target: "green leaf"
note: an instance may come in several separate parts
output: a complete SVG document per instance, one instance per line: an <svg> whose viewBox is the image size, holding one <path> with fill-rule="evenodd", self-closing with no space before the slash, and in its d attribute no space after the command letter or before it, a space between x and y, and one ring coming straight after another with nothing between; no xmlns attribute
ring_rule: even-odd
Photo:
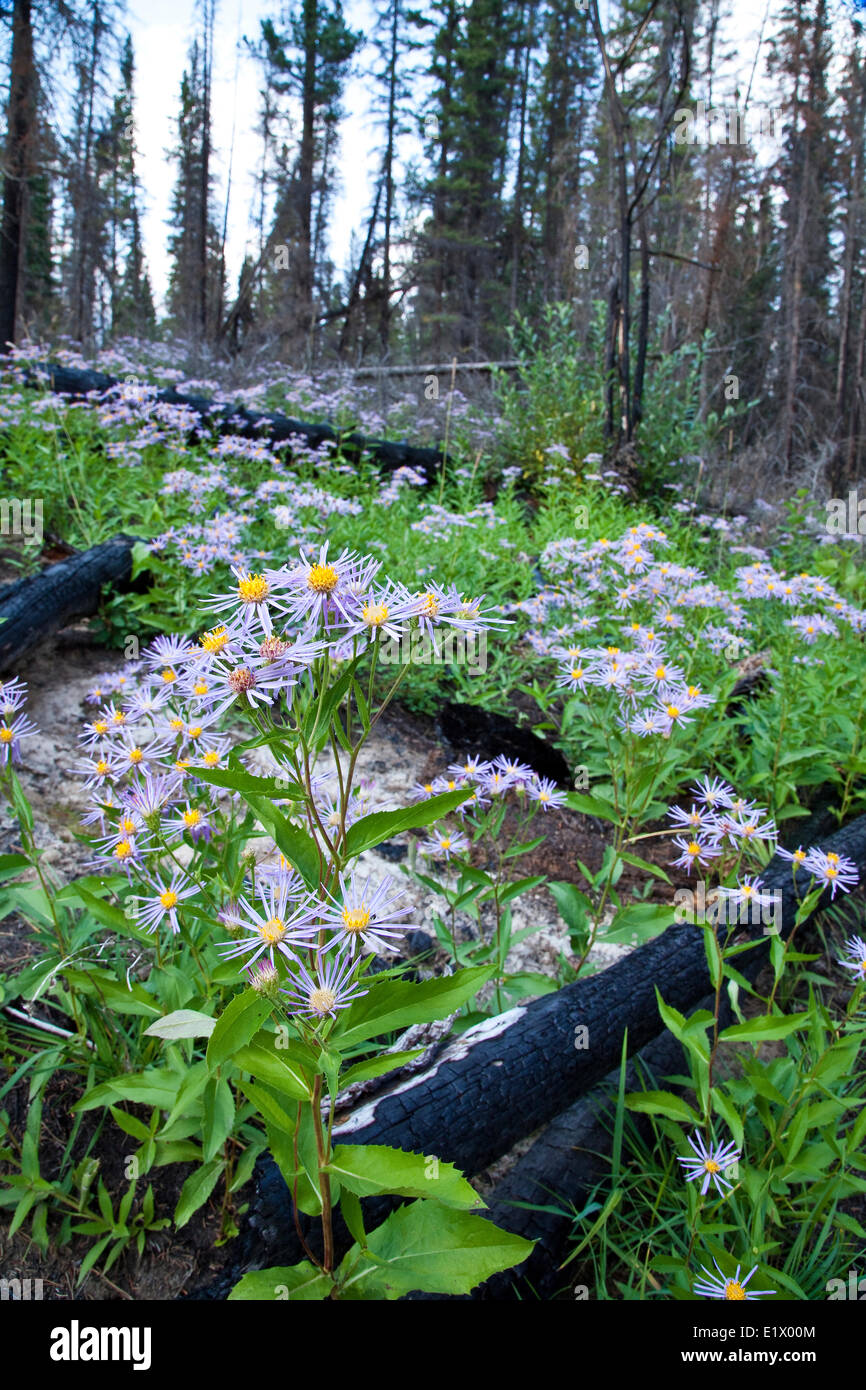
<svg viewBox="0 0 866 1390"><path fill-rule="evenodd" d="M244 793L244 799L253 811L260 822L269 832L282 853L304 878L307 887L312 888L318 884L320 859L315 842L304 830L294 826L266 798Z"/></svg>
<svg viewBox="0 0 866 1390"><path fill-rule="evenodd" d="M120 981L107 972L94 969L82 970L64 968L61 973L69 985L84 994L99 1001L102 1007L116 1013L154 1018L159 1016L159 1009L152 996L137 982L132 982L128 987L125 980Z"/></svg>
<svg viewBox="0 0 866 1390"><path fill-rule="evenodd" d="M346 1280L341 1296L351 1299L396 1299L414 1290L460 1295L467 1293L493 1275L521 1263L531 1254L534 1243L496 1227L485 1218L441 1206L437 1201L419 1200L397 1210L368 1237L368 1255L357 1245L353 1246L337 1273Z"/></svg>
<svg viewBox="0 0 866 1390"><path fill-rule="evenodd" d="M656 937L674 921L672 907L648 902L628 903L616 913L609 927L604 929L603 940L610 943L629 942L636 936L640 942Z"/></svg>
<svg viewBox="0 0 866 1390"><path fill-rule="evenodd" d="M788 1016L772 1015L753 1018L742 1024L733 1025L722 1031L719 1036L722 1041L769 1041L783 1039L798 1029L808 1026L809 1020L808 1010L798 1014Z"/></svg>
<svg viewBox="0 0 866 1390"><path fill-rule="evenodd" d="M230 770L196 767L194 771L196 778L214 785L240 793L246 799L250 796L275 800L304 800L305 792L298 783L287 778L259 777L242 770Z"/></svg>
<svg viewBox="0 0 866 1390"><path fill-rule="evenodd" d="M214 1070L234 1055L237 1050L247 1044L259 1030L272 1011L273 1003L253 989L249 988L234 997L216 1021L211 1033L206 1055L208 1067Z"/></svg>
<svg viewBox="0 0 866 1390"><path fill-rule="evenodd" d="M652 863L630 853L620 850L620 856L625 862L646 872L670 884L672 883L671 879L663 869Z"/></svg>
<svg viewBox="0 0 866 1390"><path fill-rule="evenodd" d="M724 1090L718 1086L714 1086L711 1093L713 1105L717 1113L728 1126L738 1148L742 1149L744 1141L744 1127L743 1122L730 1098Z"/></svg>
<svg viewBox="0 0 866 1390"><path fill-rule="evenodd" d="M649 1114L658 1114L679 1122L696 1125L700 1124L699 1116L686 1101L674 1093L665 1091L653 1091L626 1094L625 1103L629 1110Z"/></svg>
<svg viewBox="0 0 866 1390"><path fill-rule="evenodd" d="M352 1084L377 1077L406 1064L422 1054L425 1048L386 1053L355 1064L344 1073L341 1079L341 1089L346 1089Z"/></svg>
<svg viewBox="0 0 866 1390"><path fill-rule="evenodd" d="M592 907L590 899L572 883L564 881L548 883L548 887L557 904L560 914L571 932L580 932L585 930Z"/></svg>
<svg viewBox="0 0 866 1390"><path fill-rule="evenodd" d="M179 1229L185 1225L196 1211L208 1200L216 1185L223 1170L222 1160L216 1160L202 1166L193 1171L184 1182L174 1214L175 1225Z"/></svg>
<svg viewBox="0 0 866 1390"><path fill-rule="evenodd" d="M236 1284L228 1295L228 1301L318 1301L328 1297L333 1286L332 1280L307 1260L290 1267L275 1267L265 1270L248 1273Z"/></svg>
<svg viewBox="0 0 866 1390"><path fill-rule="evenodd" d="M92 1110L101 1106L109 1106L119 1100L127 1100L168 1110L173 1105L183 1077L178 1073L166 1068L147 1070L141 1073L119 1076L90 1089L72 1109L77 1112Z"/></svg>
<svg viewBox="0 0 866 1390"><path fill-rule="evenodd" d="M617 817L613 807L593 797L574 792L569 792L566 799L567 805L571 809L593 817L603 819L612 823L617 824Z"/></svg>
<svg viewBox="0 0 866 1390"><path fill-rule="evenodd" d="M203 1111L203 1158L205 1163L209 1163L222 1147L232 1130L235 1114L235 1105L231 1085L223 1078L211 1077L205 1087Z"/></svg>
<svg viewBox="0 0 866 1390"><path fill-rule="evenodd" d="M381 1193L392 1193L400 1196L433 1198L442 1205L462 1210L478 1210L486 1205L455 1166L438 1159L381 1145L349 1145L337 1144L327 1170L338 1177L342 1186L362 1198Z"/></svg>
<svg viewBox="0 0 866 1390"><path fill-rule="evenodd" d="M348 830L345 843L345 854L347 858L354 858L364 851L388 840L396 834L406 830L426 827L455 810L473 793L471 787L438 795L410 807L388 812L375 812L356 821Z"/></svg>
<svg viewBox="0 0 866 1390"><path fill-rule="evenodd" d="M307 1080L302 1064L295 1060L292 1047L278 1051L273 1045L276 1035L272 1035L272 1045L267 1046L256 1040L236 1051L233 1058L234 1063L240 1070L248 1072L257 1080L273 1086L282 1094L288 1095L296 1100L310 1101L312 1093L312 1084Z"/></svg>
<svg viewBox="0 0 866 1390"><path fill-rule="evenodd" d="M117 1107L111 1106L110 1112L115 1122L122 1131L144 1143L148 1142L151 1137L150 1132L140 1120L128 1114Z"/></svg>
<svg viewBox="0 0 866 1390"><path fill-rule="evenodd" d="M411 1024L445 1018L474 996L495 971L493 964L460 970L451 975L416 983L391 979L374 983L367 994L354 1002L341 1016L332 1038L344 1049L380 1034L406 1028Z"/></svg>
<svg viewBox="0 0 866 1390"><path fill-rule="evenodd" d="M195 1010L180 1009L165 1016L144 1030L145 1035L158 1037L172 1041L210 1035L215 1028L216 1020L210 1016Z"/></svg>

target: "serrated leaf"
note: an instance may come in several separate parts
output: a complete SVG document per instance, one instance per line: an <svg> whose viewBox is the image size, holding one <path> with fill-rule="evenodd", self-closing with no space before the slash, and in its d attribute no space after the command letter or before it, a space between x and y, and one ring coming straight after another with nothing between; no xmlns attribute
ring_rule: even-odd
<svg viewBox="0 0 866 1390"><path fill-rule="evenodd" d="M184 1182L174 1214L175 1225L179 1229L183 1227L197 1210L208 1200L216 1185L223 1170L223 1164L219 1159L197 1168Z"/></svg>
<svg viewBox="0 0 866 1390"><path fill-rule="evenodd" d="M474 996L492 975L496 967L487 965L460 970L451 975L416 983L402 980L388 979L373 984L368 993L357 1000L341 1015L334 1039L344 1050L379 1034L406 1028L414 1023L429 1022L446 1017Z"/></svg>
<svg viewBox="0 0 866 1390"><path fill-rule="evenodd" d="M319 1301L328 1297L333 1287L333 1281L308 1261L303 1261L291 1267L277 1267L245 1274L228 1295L228 1301Z"/></svg>
<svg viewBox="0 0 866 1390"><path fill-rule="evenodd" d="M531 1254L535 1243L501 1229L482 1217L441 1206L438 1202L421 1199L399 1209L368 1236L368 1256L356 1244L345 1258L340 1270L347 1278L341 1297L392 1300L415 1290L456 1295L466 1294L493 1275L523 1262Z"/></svg>
<svg viewBox="0 0 866 1390"><path fill-rule="evenodd" d="M338 1178L342 1186L362 1198L383 1192L409 1197L433 1198L443 1205L462 1210L478 1210L486 1205L456 1167L439 1159L382 1145L351 1145L337 1144L327 1170Z"/></svg>

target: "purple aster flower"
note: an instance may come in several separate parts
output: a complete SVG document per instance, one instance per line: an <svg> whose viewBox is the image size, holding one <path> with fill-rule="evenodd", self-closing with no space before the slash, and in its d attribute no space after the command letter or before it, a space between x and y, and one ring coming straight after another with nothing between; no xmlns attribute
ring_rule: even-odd
<svg viewBox="0 0 866 1390"><path fill-rule="evenodd" d="M552 779L545 778L528 783L526 789L528 798L540 804L543 811L567 805L567 792L557 789L556 784Z"/></svg>
<svg viewBox="0 0 866 1390"><path fill-rule="evenodd" d="M32 722L26 714L18 714L13 718L5 717L0 724L0 766L6 766L10 761L18 765L21 761L20 746L21 740L38 732L37 726Z"/></svg>
<svg viewBox="0 0 866 1390"><path fill-rule="evenodd" d="M259 910L245 898L241 897L228 925L237 925L249 935L220 945L227 948L224 953L228 959L252 953L248 964L252 964L266 952L270 961L274 965L274 949L278 950L290 961L296 961L295 950L310 946L318 934L318 928L313 924L314 907L305 899L298 904L290 902L288 881L257 883L257 896L263 910Z"/></svg>
<svg viewBox="0 0 866 1390"><path fill-rule="evenodd" d="M702 1177L701 1196L705 1196L710 1182L713 1182L720 1196L725 1196L723 1188L731 1189L732 1185L722 1176L723 1172L739 1159L741 1153L733 1142L725 1145L706 1144L700 1133L695 1130L695 1137L687 1139L696 1156L680 1157L676 1160L687 1169L686 1180L689 1182Z"/></svg>
<svg viewBox="0 0 866 1390"><path fill-rule="evenodd" d="M775 1290L747 1290L746 1286L759 1267L754 1267L744 1279L740 1280L740 1265L738 1264L733 1278L725 1277L714 1257L713 1262L718 1272L718 1278L702 1266L702 1271L706 1278L701 1280L696 1280L693 1287L695 1293L708 1298L741 1301L774 1294Z"/></svg>
<svg viewBox="0 0 866 1390"><path fill-rule="evenodd" d="M692 793L696 800L712 809L717 806L730 807L734 794L734 789L722 779L715 777L711 779L707 774L692 789Z"/></svg>
<svg viewBox="0 0 866 1390"><path fill-rule="evenodd" d="M859 882L859 871L854 861L846 856L841 856L833 852L825 852L817 848L810 848L804 861L804 866L822 885L831 887L831 897L835 898L837 887L847 892Z"/></svg>
<svg viewBox="0 0 866 1390"><path fill-rule="evenodd" d="M355 963L351 957L339 952L329 958L321 952L317 952L315 974L311 974L302 962L297 962L291 988L280 991L288 997L292 1013L310 1017L318 1021L327 1017L336 1017L336 1011L348 1007L354 1000L369 992L358 987L358 982L353 977Z"/></svg>
<svg viewBox="0 0 866 1390"><path fill-rule="evenodd" d="M338 944L340 949L354 955L359 943L373 951L391 952L397 949L392 942L407 929L408 924L399 920L412 912L412 905L396 906L407 897L404 890L393 891L395 882L388 875L371 891L369 876L362 889L353 873L348 881L341 876L338 896L329 895L330 901L321 913L321 920L338 933L328 945Z"/></svg>
<svg viewBox="0 0 866 1390"><path fill-rule="evenodd" d="M430 858L450 860L454 856L463 852L468 848L469 842L466 836L459 832L441 831L422 841L420 847L421 853Z"/></svg>
<svg viewBox="0 0 866 1390"><path fill-rule="evenodd" d="M135 895L131 900L140 905L137 909L137 916L146 931L154 933L167 917L174 934L178 933L180 928L177 916L177 907L180 902L198 892L197 886L188 879L181 870L176 870L168 884L160 880L153 881L147 880L147 885L152 891L147 895Z"/></svg>
<svg viewBox="0 0 866 1390"><path fill-rule="evenodd" d="M721 849L716 840L705 840L696 835L688 839L684 837L674 837L673 844L682 851L677 859L670 861L674 866L684 868L690 873L693 865L704 866L721 854Z"/></svg>
<svg viewBox="0 0 866 1390"><path fill-rule="evenodd" d="M847 969L853 972L856 980L866 982L866 941L859 937L853 936L845 943L848 958L839 958L840 963Z"/></svg>

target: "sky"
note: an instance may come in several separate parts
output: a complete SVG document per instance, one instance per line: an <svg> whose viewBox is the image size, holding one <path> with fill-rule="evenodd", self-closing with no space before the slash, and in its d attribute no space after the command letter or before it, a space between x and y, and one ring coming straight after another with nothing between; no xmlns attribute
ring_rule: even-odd
<svg viewBox="0 0 866 1390"><path fill-rule="evenodd" d="M195 29L195 0L130 0L125 24L133 38L136 61L136 114L139 173L143 189L145 249L158 305L163 306L169 270L167 217L176 173L167 155L174 142L180 82ZM218 0L215 39L213 108L216 188L221 225L232 144L232 180L227 241L228 293L232 295L247 244L254 244L252 218L255 174L261 158L261 142L255 131L259 116L260 71L242 43L243 36L258 37L260 18L278 13L278 0ZM378 131L370 114L369 85L359 73L350 79L343 102L347 114L340 131L339 187L330 222L331 254L339 273L346 265L353 231L364 230L374 176L380 159ZM725 29L736 53L745 89L759 34L767 12L767 0L732 0L732 17ZM370 0L344 0L346 21L369 35L375 14ZM757 68L752 101L764 101L767 94L763 55ZM843 6L854 0L834 0Z"/></svg>

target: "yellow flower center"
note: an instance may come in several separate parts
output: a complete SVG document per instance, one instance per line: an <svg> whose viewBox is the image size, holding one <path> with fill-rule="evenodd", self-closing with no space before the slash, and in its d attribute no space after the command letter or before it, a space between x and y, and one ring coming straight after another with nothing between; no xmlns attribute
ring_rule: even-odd
<svg viewBox="0 0 866 1390"><path fill-rule="evenodd" d="M200 640L200 644L203 650L211 654L221 652L229 642L227 629L223 626L219 626L201 636Z"/></svg>
<svg viewBox="0 0 866 1390"><path fill-rule="evenodd" d="M370 913L363 906L360 908L344 908L342 912L342 918L347 932L354 933L361 933L368 927L370 920Z"/></svg>
<svg viewBox="0 0 866 1390"><path fill-rule="evenodd" d="M136 747L129 750L128 757L130 762L134 764L140 763L143 759L143 754L141 748Z"/></svg>
<svg viewBox="0 0 866 1390"><path fill-rule="evenodd" d="M311 567L307 579L308 588L317 593L326 594L332 592L339 582L339 575L333 566L326 564L316 564Z"/></svg>
<svg viewBox="0 0 866 1390"><path fill-rule="evenodd" d="M724 1296L726 1300L732 1300L741 1301L746 1300L747 1295L741 1284L733 1279L726 1282Z"/></svg>
<svg viewBox="0 0 866 1390"><path fill-rule="evenodd" d="M202 726L190 726L188 730L188 734L190 738L195 739L201 736L202 732Z"/></svg>
<svg viewBox="0 0 866 1390"><path fill-rule="evenodd" d="M112 722L116 724L120 724L125 722L126 716L123 711L116 711L112 717Z"/></svg>
<svg viewBox="0 0 866 1390"><path fill-rule="evenodd" d="M161 673L162 679L167 685L177 680L177 674L172 668L165 668Z"/></svg>
<svg viewBox="0 0 866 1390"><path fill-rule="evenodd" d="M205 766L210 767L216 766L219 763L220 755L218 751L213 750L208 752L204 755L203 762Z"/></svg>
<svg viewBox="0 0 866 1390"><path fill-rule="evenodd" d="M693 841L688 844L687 851L692 857L699 855L701 851L701 846L695 841Z"/></svg>
<svg viewBox="0 0 866 1390"><path fill-rule="evenodd" d="M177 904L178 900L177 894L171 890L167 890L160 894L160 904L168 911Z"/></svg>
<svg viewBox="0 0 866 1390"><path fill-rule="evenodd" d="M192 809L184 812L182 817L184 822L187 827L192 827L198 824L201 819L201 815L200 811L196 809Z"/></svg>
<svg viewBox="0 0 866 1390"><path fill-rule="evenodd" d="M667 673L665 665L661 665L656 668L655 673L655 678L660 680L664 679Z"/></svg>
<svg viewBox="0 0 866 1390"><path fill-rule="evenodd" d="M239 598L246 603L257 604L263 602L269 593L269 584L263 575L250 574L247 578L239 580L238 587Z"/></svg>
<svg viewBox="0 0 866 1390"><path fill-rule="evenodd" d="M102 759L96 763L95 770L100 775L105 775L109 769L109 764L106 760Z"/></svg>
<svg viewBox="0 0 866 1390"><path fill-rule="evenodd" d="M364 620L370 627L379 627L387 621L389 612L388 607L384 604L365 604L362 611Z"/></svg>
<svg viewBox="0 0 866 1390"><path fill-rule="evenodd" d="M113 853L119 860L124 859L132 853L132 846L129 840L124 839L117 844Z"/></svg>
<svg viewBox="0 0 866 1390"><path fill-rule="evenodd" d="M336 995L331 991L324 988L316 988L309 995L309 1003L312 1009L317 1013L321 1015L327 1014L333 1007L336 1001Z"/></svg>
<svg viewBox="0 0 866 1390"><path fill-rule="evenodd" d="M135 829L135 822L129 817L124 815L119 822L119 831L129 834L133 833Z"/></svg>
<svg viewBox="0 0 866 1390"><path fill-rule="evenodd" d="M0 728L0 741L6 744L10 743L13 738L13 734L12 730L4 726L5 727Z"/></svg>
<svg viewBox="0 0 866 1390"><path fill-rule="evenodd" d="M424 597L424 601L422 607L422 613L430 617L436 617L439 613L439 603L434 594L428 592Z"/></svg>
<svg viewBox="0 0 866 1390"><path fill-rule="evenodd" d="M572 679L576 680L583 679L584 671L582 667L573 667L571 673Z"/></svg>
<svg viewBox="0 0 866 1390"><path fill-rule="evenodd" d="M207 683L202 680L197 682L194 687L194 694L201 696L207 693L208 689Z"/></svg>
<svg viewBox="0 0 866 1390"><path fill-rule="evenodd" d="M281 918L277 917L273 917L264 923L260 928L260 934L264 940L270 944L275 944L283 939L286 930L285 925Z"/></svg>
<svg viewBox="0 0 866 1390"><path fill-rule="evenodd" d="M717 1173L721 1171L719 1164L712 1159L707 1159L704 1164L705 1170L710 1173Z"/></svg>
<svg viewBox="0 0 866 1390"><path fill-rule="evenodd" d="M667 712L670 718L677 718L680 714L680 708L672 704L667 705Z"/></svg>
<svg viewBox="0 0 866 1390"><path fill-rule="evenodd" d="M98 720L93 722L91 726L94 732L100 735L107 733L109 725L106 720Z"/></svg>

